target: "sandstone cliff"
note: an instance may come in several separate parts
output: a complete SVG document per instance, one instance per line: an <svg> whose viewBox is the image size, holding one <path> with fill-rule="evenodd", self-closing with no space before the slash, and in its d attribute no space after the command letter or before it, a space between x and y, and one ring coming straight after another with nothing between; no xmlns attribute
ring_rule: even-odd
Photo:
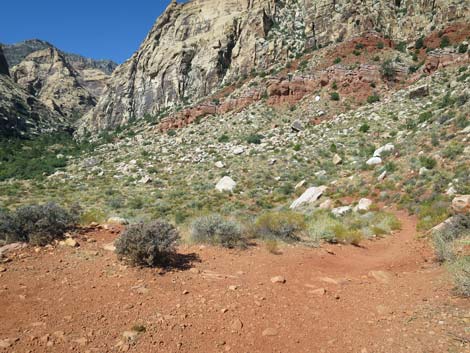
<svg viewBox="0 0 470 353"><path fill-rule="evenodd" d="M400 1L382 1L282 0L194 0L180 5L173 1L157 21L136 53L113 73L107 92L101 97L96 107L88 113L81 123L81 128L91 130L112 128L127 122L131 118L141 118L147 113L154 114L164 108L195 102L220 88L254 72L259 72L285 66L288 62L309 50L349 39L367 32L377 32L396 41L413 40L435 27L442 27L448 22L464 18L469 13L468 4L457 1L440 0Z"/></svg>
<svg viewBox="0 0 470 353"><path fill-rule="evenodd" d="M29 94L12 80L8 72L8 67L2 50L0 46L0 137L7 136L13 136L38 133L38 132L63 129L68 128L68 123L63 117L52 111L40 101L33 96Z"/></svg>
<svg viewBox="0 0 470 353"><path fill-rule="evenodd" d="M25 89L26 91L40 100L52 110L65 117L81 116L95 105L95 97L82 86L79 81L79 74L65 59L63 55L57 50L52 48L46 49L34 52L27 56L22 62L11 69L11 75L15 82Z"/></svg>

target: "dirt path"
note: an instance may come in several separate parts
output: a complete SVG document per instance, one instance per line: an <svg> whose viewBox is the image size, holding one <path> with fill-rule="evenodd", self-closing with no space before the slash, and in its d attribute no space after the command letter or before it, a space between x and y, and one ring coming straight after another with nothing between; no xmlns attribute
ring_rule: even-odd
<svg viewBox="0 0 470 353"><path fill-rule="evenodd" d="M29 248L19 251L10 263L2 265L7 271L0 273L0 347L9 352L232 352L356 352L360 353L399 352L415 353L470 352L470 345L463 340L470 338L470 302L453 296L446 272L433 262L432 252L426 242L415 238L415 219L399 213L404 230L384 239L365 242L362 247L328 245L318 250L299 246L283 248L280 255L270 254L262 244L243 251L204 247L181 247L180 252L199 256L191 269L161 273L157 270L128 268L119 263L113 253L102 248L117 236L116 232L102 230L85 233L79 236L80 248L59 247L40 250ZM134 325L142 325L146 331L136 335L130 331ZM286 283L271 283L273 276L284 276Z"/></svg>

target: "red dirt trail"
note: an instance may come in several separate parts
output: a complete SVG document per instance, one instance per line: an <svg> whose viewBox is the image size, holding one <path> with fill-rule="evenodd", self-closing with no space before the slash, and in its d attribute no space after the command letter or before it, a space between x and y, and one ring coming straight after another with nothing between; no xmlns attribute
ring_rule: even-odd
<svg viewBox="0 0 470 353"><path fill-rule="evenodd" d="M154 269L131 268L119 263L112 252L102 248L117 236L117 232L108 230L89 230L78 235L79 248L57 246L38 250L27 248L13 254L12 261L2 265L5 271L0 274L0 348L0 352L113 352L286 352L421 353L470 352L470 301L452 295L452 287L446 271L434 262L432 251L427 241L416 237L416 220L398 211L404 229L383 239L363 242L362 247L326 245L318 249L301 246L284 246L280 255L271 254L261 243L246 250L229 250L213 247L181 246L179 252L185 254L196 254L199 260L193 261L191 268L164 272ZM127 333L136 325L145 326L145 331L138 334ZM286 283L271 283L273 276L284 276Z"/></svg>

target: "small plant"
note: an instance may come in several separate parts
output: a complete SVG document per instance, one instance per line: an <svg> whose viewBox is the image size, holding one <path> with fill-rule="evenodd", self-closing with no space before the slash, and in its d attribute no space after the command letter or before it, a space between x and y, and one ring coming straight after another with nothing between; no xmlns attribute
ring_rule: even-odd
<svg viewBox="0 0 470 353"><path fill-rule="evenodd" d="M228 135L226 134L221 135L218 139L218 142L223 143L229 142L230 139Z"/></svg>
<svg viewBox="0 0 470 353"><path fill-rule="evenodd" d="M450 271L454 280L455 287L456 293L465 297L470 297L470 256L465 256L452 263L449 267Z"/></svg>
<svg viewBox="0 0 470 353"><path fill-rule="evenodd" d="M242 235L242 228L237 222L225 219L221 216L217 214L211 214L213 215L203 216L198 218L193 221L191 227L191 238L193 242L215 245L221 245L228 248L243 247L244 243Z"/></svg>
<svg viewBox="0 0 470 353"><path fill-rule="evenodd" d="M275 239L267 239L265 242L265 246L268 252L269 252L276 255L280 254L279 248L278 245L278 241Z"/></svg>
<svg viewBox="0 0 470 353"><path fill-rule="evenodd" d="M269 212L264 214L257 218L254 227L255 234L263 238L273 239L277 238L286 241L299 240L299 236L302 231L305 230L306 225L303 215L290 211L281 211L279 212Z"/></svg>
<svg viewBox="0 0 470 353"><path fill-rule="evenodd" d="M157 220L149 223L139 223L134 225L128 226L115 243L117 254L119 259L124 259L128 261L133 265L138 266L145 266L149 267L158 266L166 266L172 264L176 249L176 243L179 238L179 233L173 225L161 220Z"/></svg>
<svg viewBox="0 0 470 353"><path fill-rule="evenodd" d="M463 54L467 52L468 50L468 44L463 44L463 43L459 45L458 49L458 53Z"/></svg>
<svg viewBox="0 0 470 353"><path fill-rule="evenodd" d="M423 167L430 170L434 169L437 164L437 162L434 158L426 156L420 156L419 160L422 167Z"/></svg>
<svg viewBox="0 0 470 353"><path fill-rule="evenodd" d="M368 103L370 104L380 101L380 97L378 95L374 94L369 96L368 95L367 102Z"/></svg>
<svg viewBox="0 0 470 353"><path fill-rule="evenodd" d="M440 46L440 48L445 48L449 46L450 45L450 41L449 37L445 36L444 35L441 39Z"/></svg>
<svg viewBox="0 0 470 353"><path fill-rule="evenodd" d="M105 213L101 210L94 208L87 210L81 214L79 222L80 224L85 226L88 225L93 222L100 223L104 221L106 217Z"/></svg>
<svg viewBox="0 0 470 353"><path fill-rule="evenodd" d="M393 63L391 60L387 60L383 62L380 70L383 77L387 80L392 81L395 79L396 75L396 74Z"/></svg>
<svg viewBox="0 0 470 353"><path fill-rule="evenodd" d="M382 42L378 42L377 45L377 49L379 49L380 50L384 48L384 43Z"/></svg>
<svg viewBox="0 0 470 353"><path fill-rule="evenodd" d="M174 137L176 135L176 131L172 129L171 129L167 131L167 135L170 137Z"/></svg>
<svg viewBox="0 0 470 353"><path fill-rule="evenodd" d="M338 64L343 60L339 57L336 57L338 58L336 58L335 57L334 64Z"/></svg>
<svg viewBox="0 0 470 353"><path fill-rule="evenodd" d="M418 38L415 43L415 49L419 49L417 50L424 48L424 38L423 36L419 38Z"/></svg>
<svg viewBox="0 0 470 353"><path fill-rule="evenodd" d="M361 125L359 129L359 131L363 133L367 133L370 129L370 126L366 123L365 123Z"/></svg>
<svg viewBox="0 0 470 353"><path fill-rule="evenodd" d="M261 144L262 140L264 137L263 135L257 134L250 134L250 135L246 137L246 142L252 144Z"/></svg>
<svg viewBox="0 0 470 353"><path fill-rule="evenodd" d="M363 238L363 237L362 233L358 230L352 229L348 229L342 224L338 224L334 226L333 225L332 231L334 235L334 240L337 242L346 244L350 244L358 246Z"/></svg>
<svg viewBox="0 0 470 353"><path fill-rule="evenodd" d="M330 95L330 99L333 101L338 101L340 100L340 96L338 92L332 92Z"/></svg>

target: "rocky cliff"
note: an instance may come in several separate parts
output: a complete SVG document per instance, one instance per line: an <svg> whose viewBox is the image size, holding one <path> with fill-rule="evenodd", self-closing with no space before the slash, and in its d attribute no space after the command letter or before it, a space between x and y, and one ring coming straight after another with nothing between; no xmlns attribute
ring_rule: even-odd
<svg viewBox="0 0 470 353"><path fill-rule="evenodd" d="M37 39L32 39L10 45L3 45L5 57L10 67L17 65L33 52L45 49L53 48L57 49L49 42ZM99 70L108 75L112 73L117 66L117 64L110 60L97 60L88 58L75 54L60 51L67 61L70 64L78 71L89 69Z"/></svg>
<svg viewBox="0 0 470 353"><path fill-rule="evenodd" d="M15 82L25 89L28 93L36 97L40 100L52 110L65 117L81 116L95 105L95 97L80 84L79 73L68 63L63 55L57 50L53 48L41 49L30 54L22 61L11 69L11 75Z"/></svg>
<svg viewBox="0 0 470 353"><path fill-rule="evenodd" d="M464 18L469 13L468 3L448 0L393 1L373 0L362 1L304 0L194 0L183 4L172 2L157 21L136 53L113 73L107 92L101 97L96 107L86 115L81 124L82 130L87 129L91 130L113 128L127 122L131 118L142 118L146 113L154 114L162 109L195 102L221 88L253 73L260 73L285 67L287 63L311 50L350 39L368 32L376 32L397 42L414 40L435 27L440 28L448 22Z"/></svg>
<svg viewBox="0 0 470 353"><path fill-rule="evenodd" d="M38 133L38 132L63 129L69 126L66 120L58 114L52 111L39 100L27 92L14 82L9 75L8 67L0 45L0 137L7 136L13 136Z"/></svg>

